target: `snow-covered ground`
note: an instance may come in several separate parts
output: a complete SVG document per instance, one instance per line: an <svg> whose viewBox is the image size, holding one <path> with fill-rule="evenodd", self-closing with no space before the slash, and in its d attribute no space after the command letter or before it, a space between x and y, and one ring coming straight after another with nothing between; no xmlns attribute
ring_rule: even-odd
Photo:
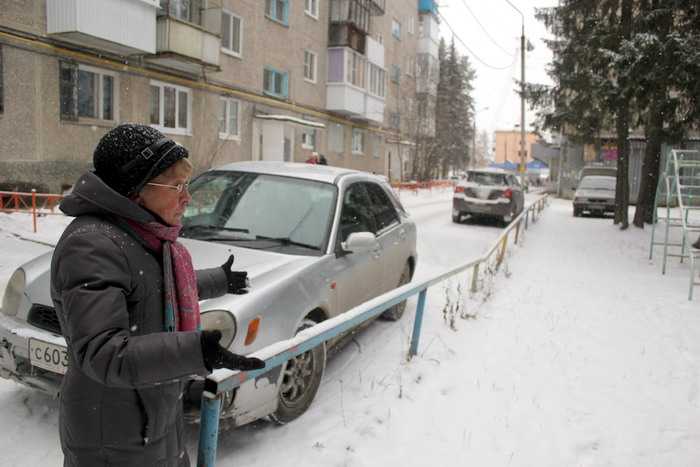
<svg viewBox="0 0 700 467"><path fill-rule="evenodd" d="M217 465L229 466L464 466L694 466L700 458L700 315L697 302L687 302L688 267L671 261L666 277L661 275L659 256L648 262L649 232L634 228L622 233L608 219L572 218L570 201L554 200L537 223L531 226L520 246L510 249L504 268L491 287L492 294L482 292L466 300L468 319L457 319L454 330L444 323L442 312L446 290L455 298L456 280L430 290L418 357L405 361L414 313L408 313L397 323L377 321L329 362L322 386L308 413L292 423L281 427L263 421L221 434ZM4 434L0 438L0 466L59 466L63 462L58 444L56 402L33 391L4 380L0 381L0 411ZM496 225L452 224L449 191L401 196L419 226L419 278L431 275L479 255L501 232ZM14 267L47 247L15 238L10 232L31 235L31 221L0 214L0 288ZM42 241L50 241L61 233L61 219L41 218L38 230ZM196 456L196 427L191 432L191 455ZM409 300L409 310L415 309L415 300Z"/></svg>

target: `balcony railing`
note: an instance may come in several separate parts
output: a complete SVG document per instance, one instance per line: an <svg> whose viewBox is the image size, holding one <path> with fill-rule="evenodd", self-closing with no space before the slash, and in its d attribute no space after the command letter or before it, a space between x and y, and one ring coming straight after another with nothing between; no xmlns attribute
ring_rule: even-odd
<svg viewBox="0 0 700 467"><path fill-rule="evenodd" d="M148 62L190 73L199 73L203 67L215 70L219 70L221 39L219 35L196 24L188 22L167 14L163 14L157 18L156 33L156 54L148 58ZM219 19L218 24L220 24L220 10L214 12L210 11L212 15L218 13Z"/></svg>

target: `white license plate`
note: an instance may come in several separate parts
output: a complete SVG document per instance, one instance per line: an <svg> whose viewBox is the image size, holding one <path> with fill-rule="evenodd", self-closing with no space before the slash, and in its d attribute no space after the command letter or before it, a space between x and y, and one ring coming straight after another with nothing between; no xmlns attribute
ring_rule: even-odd
<svg viewBox="0 0 700 467"><path fill-rule="evenodd" d="M29 349L30 363L34 366L61 374L65 374L68 366L68 355L65 347L35 339L29 338Z"/></svg>

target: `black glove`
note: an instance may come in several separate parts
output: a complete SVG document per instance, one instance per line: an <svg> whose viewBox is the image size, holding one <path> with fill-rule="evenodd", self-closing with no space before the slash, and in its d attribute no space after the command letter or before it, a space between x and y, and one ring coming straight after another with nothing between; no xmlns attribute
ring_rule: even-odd
<svg viewBox="0 0 700 467"><path fill-rule="evenodd" d="M200 337L203 357L205 366L209 371L220 368L227 368L233 370L250 371L265 368L265 362L257 358L250 358L235 354L222 347L219 343L222 335L219 330L202 330Z"/></svg>
<svg viewBox="0 0 700 467"><path fill-rule="evenodd" d="M244 294L248 293L247 288L250 286L246 271L232 271L231 267L234 261L234 256L231 254L229 258L221 267L227 277L227 281L228 293L235 294Z"/></svg>

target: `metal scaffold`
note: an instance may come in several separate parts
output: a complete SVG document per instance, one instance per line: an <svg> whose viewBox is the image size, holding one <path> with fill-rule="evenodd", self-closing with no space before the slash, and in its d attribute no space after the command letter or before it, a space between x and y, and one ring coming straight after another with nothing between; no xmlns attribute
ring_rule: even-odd
<svg viewBox="0 0 700 467"><path fill-rule="evenodd" d="M700 284L696 279L696 265L700 257L700 250L692 247L692 243L700 233L700 151L694 150L672 150L666 158L656 191L654 204L649 259L652 259L655 246L663 246L662 274L666 273L667 262L669 257L679 257L681 264L687 258L690 264L689 294L687 299L692 300L694 286ZM656 240L657 228L663 228L663 241Z"/></svg>

